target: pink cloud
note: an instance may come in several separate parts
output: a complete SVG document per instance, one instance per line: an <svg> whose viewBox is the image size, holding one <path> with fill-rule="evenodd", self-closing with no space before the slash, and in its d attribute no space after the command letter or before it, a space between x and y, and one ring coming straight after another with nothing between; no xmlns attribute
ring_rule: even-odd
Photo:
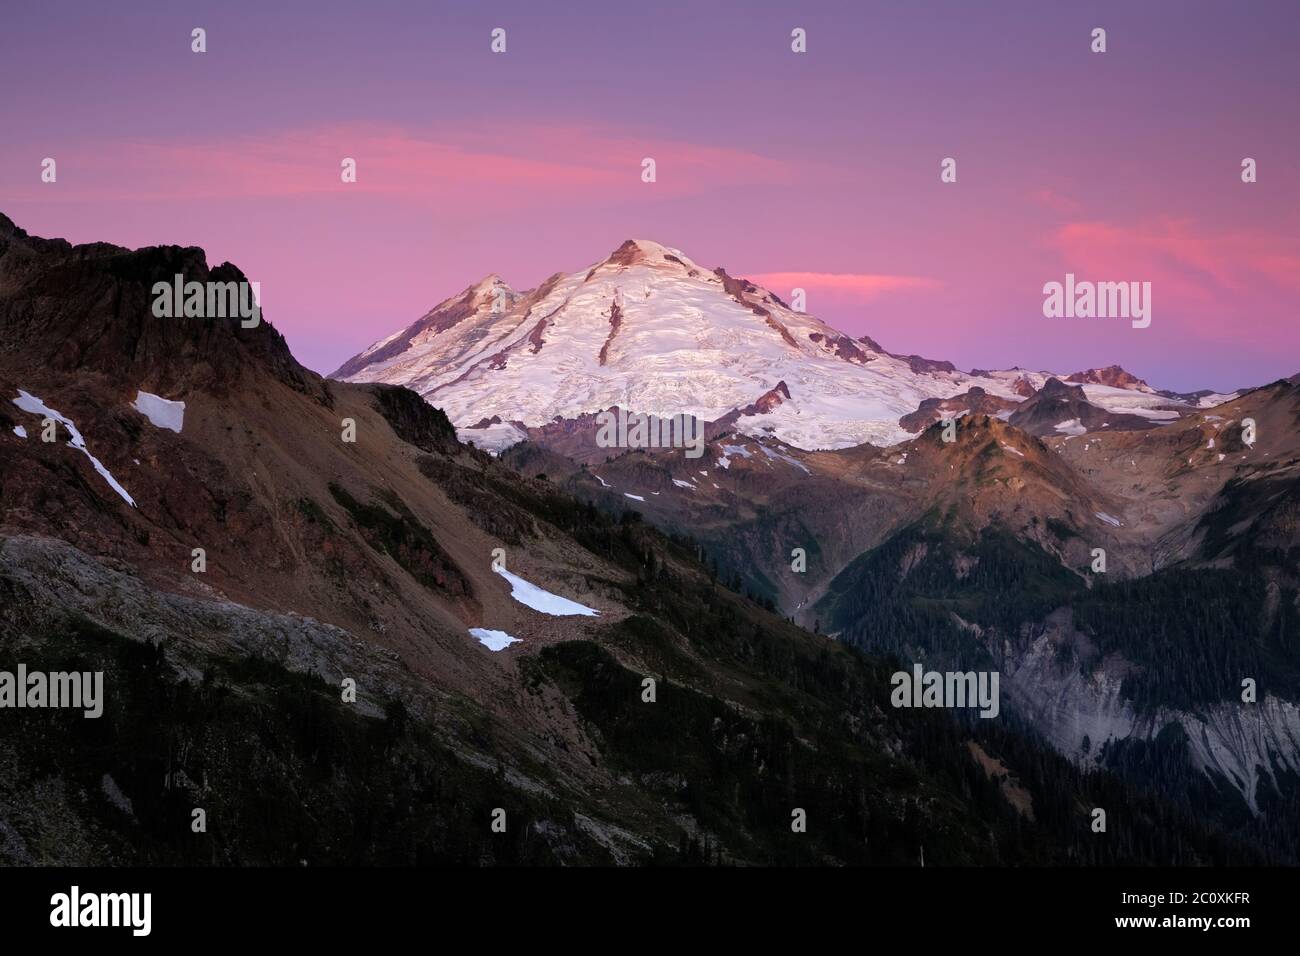
<svg viewBox="0 0 1300 956"><path fill-rule="evenodd" d="M1282 331L1289 322L1282 320L1300 287L1300 239L1254 230L1217 230L1189 219L1166 218L1134 224L1092 221L1069 222L1060 228L1048 243L1061 254L1063 270L1073 272L1078 278L1099 281L1151 281L1154 306L1166 314L1176 314L1187 329L1215 339L1238 333L1223 321L1226 316L1250 314L1257 325L1251 332Z"/></svg>
<svg viewBox="0 0 1300 956"><path fill-rule="evenodd" d="M149 201L368 195L400 197L404 201L508 209L572 199L655 200L741 184L769 184L788 180L793 174L783 162L741 149L631 135L622 131L583 126L530 128L516 124L453 130L434 139L400 127L362 124L290 130L236 138L114 142L68 151L60 161L60 189L25 188L15 199L43 201ZM341 161L346 157L357 161L357 182L341 183ZM641 182L642 160L648 156L657 162L656 183Z"/></svg>

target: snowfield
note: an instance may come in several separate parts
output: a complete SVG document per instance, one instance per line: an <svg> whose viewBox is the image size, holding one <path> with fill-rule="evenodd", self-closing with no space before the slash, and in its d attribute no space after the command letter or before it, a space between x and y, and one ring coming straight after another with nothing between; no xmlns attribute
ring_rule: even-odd
<svg viewBox="0 0 1300 956"><path fill-rule="evenodd" d="M168 400L139 389L133 407L147 418L156 427L170 430L179 434L182 430L186 402Z"/></svg>
<svg viewBox="0 0 1300 956"><path fill-rule="evenodd" d="M511 424L503 422L478 429L458 429L458 437L465 443L473 442L479 448L495 454L526 439L528 434Z"/></svg>
<svg viewBox="0 0 1300 956"><path fill-rule="evenodd" d="M88 449L83 436L72 421L57 411L50 408L40 399L19 388L19 396L11 401L19 408L30 413L47 417L62 424L71 436L70 445L85 454L95 469L118 495L132 507L137 507L133 499L108 470Z"/></svg>
<svg viewBox="0 0 1300 956"><path fill-rule="evenodd" d="M477 639L491 651L501 651L511 644L520 641L503 631L481 628L469 628L469 633Z"/></svg>
<svg viewBox="0 0 1300 956"><path fill-rule="evenodd" d="M511 585L513 598L520 603L540 612L555 616L599 616L598 611L545 590L521 578L502 568L497 568L496 572L505 578Z"/></svg>

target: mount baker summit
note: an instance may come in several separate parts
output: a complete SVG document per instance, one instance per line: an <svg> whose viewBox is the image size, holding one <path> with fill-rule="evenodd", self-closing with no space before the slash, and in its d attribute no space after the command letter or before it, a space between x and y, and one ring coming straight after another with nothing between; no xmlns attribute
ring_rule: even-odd
<svg viewBox="0 0 1300 956"><path fill-rule="evenodd" d="M516 291L494 273L444 301L411 324L343 363L330 377L353 382L404 384L446 412L462 439L496 452L526 438L526 429L615 407L666 417L685 412L711 422L732 414L737 432L771 436L807 450L899 443L938 418L988 409L1006 419L1054 377L1071 384L1076 403L1056 403L1069 417L1037 424L1069 434L1100 428L1148 428L1233 397L1206 391L1185 395L1157 390L1117 367L1062 375L1021 370L963 372L948 362L888 352L867 335L854 339L808 314L795 311L775 293L723 270L702 268L679 250L647 240L628 240L603 260L578 272L553 274L532 291Z"/></svg>

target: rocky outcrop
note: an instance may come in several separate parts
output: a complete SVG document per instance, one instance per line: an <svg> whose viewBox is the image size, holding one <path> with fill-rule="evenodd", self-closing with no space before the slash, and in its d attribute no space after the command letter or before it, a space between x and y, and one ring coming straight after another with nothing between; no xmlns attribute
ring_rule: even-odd
<svg viewBox="0 0 1300 956"><path fill-rule="evenodd" d="M172 283L177 274L187 282L242 283L247 277L229 262L210 269L202 249L164 246L130 250L103 243L73 246L65 241L33 238L0 214L0 351L22 351L24 360L55 372L97 373L126 391L141 388L171 398L198 390L220 397L251 386L251 379L266 374L328 406L331 394L324 381L294 360L283 338L263 316L257 326L244 328L239 317L159 317L154 314L154 283Z"/></svg>
<svg viewBox="0 0 1300 956"><path fill-rule="evenodd" d="M1152 419L1136 415L1111 412L1089 402L1082 386L1066 384L1056 378L1049 378L1038 392L1019 405L1008 419L1010 423L1030 434L1038 436L1080 434L1104 428L1117 431L1155 428L1160 423Z"/></svg>
<svg viewBox="0 0 1300 956"><path fill-rule="evenodd" d="M962 414L999 415L1019 407L1016 402L989 394L980 386L973 386L964 393L945 399L926 399L921 402L917 410L899 419L899 425L911 433L918 433L940 420L954 418Z"/></svg>
<svg viewBox="0 0 1300 956"><path fill-rule="evenodd" d="M1139 390L1150 390L1150 386L1118 365L1114 365L1103 368L1090 369L1074 373L1065 378L1066 382L1076 384L1092 384L1124 389Z"/></svg>

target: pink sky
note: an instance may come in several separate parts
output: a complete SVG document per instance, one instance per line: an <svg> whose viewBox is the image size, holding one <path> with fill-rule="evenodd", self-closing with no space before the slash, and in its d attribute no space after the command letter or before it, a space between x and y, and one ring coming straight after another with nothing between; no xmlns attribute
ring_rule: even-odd
<svg viewBox="0 0 1300 956"><path fill-rule="evenodd" d="M654 13L579 5L571 16L519 4L432 14L417 5L259 7L237 4L197 17L158 2L111 14L90 5L56 4L50 13L18 12L0 40L0 85L21 93L0 103L0 209L33 234L134 246L169 243L204 246L211 262L233 261L261 284L266 312L304 363L323 372L492 271L518 288L592 264L629 237L651 238L788 294L796 284L808 290L808 310L853 335L868 334L892 350L949 359L964 367L1078 368L1119 362L1159 387L1229 389L1300 372L1300 122L1300 66L1284 37L1297 35L1297 4L1258 2L1247 18L1218 3L1093 4L1078 13L1013 1L976 14L967 3L916 4L869 16L850 3L816 3L793 15L784 4L658 4ZM1044 319L1042 285L1069 272L1084 280L1152 282L1153 325L1138 331L1121 321ZM509 28L509 52L491 55L487 35L495 24ZM809 30L809 54L789 53L790 26ZM209 53L189 52L190 27L209 29ZM1089 53L1089 29L1107 26L1109 52ZM1259 182L1240 182L1243 156L1259 160ZM958 182L940 183L939 161L957 158ZM58 160L58 183L40 183L40 160ZM358 160L358 183L339 181L344 156ZM641 159L656 159L658 182L641 183Z"/></svg>

